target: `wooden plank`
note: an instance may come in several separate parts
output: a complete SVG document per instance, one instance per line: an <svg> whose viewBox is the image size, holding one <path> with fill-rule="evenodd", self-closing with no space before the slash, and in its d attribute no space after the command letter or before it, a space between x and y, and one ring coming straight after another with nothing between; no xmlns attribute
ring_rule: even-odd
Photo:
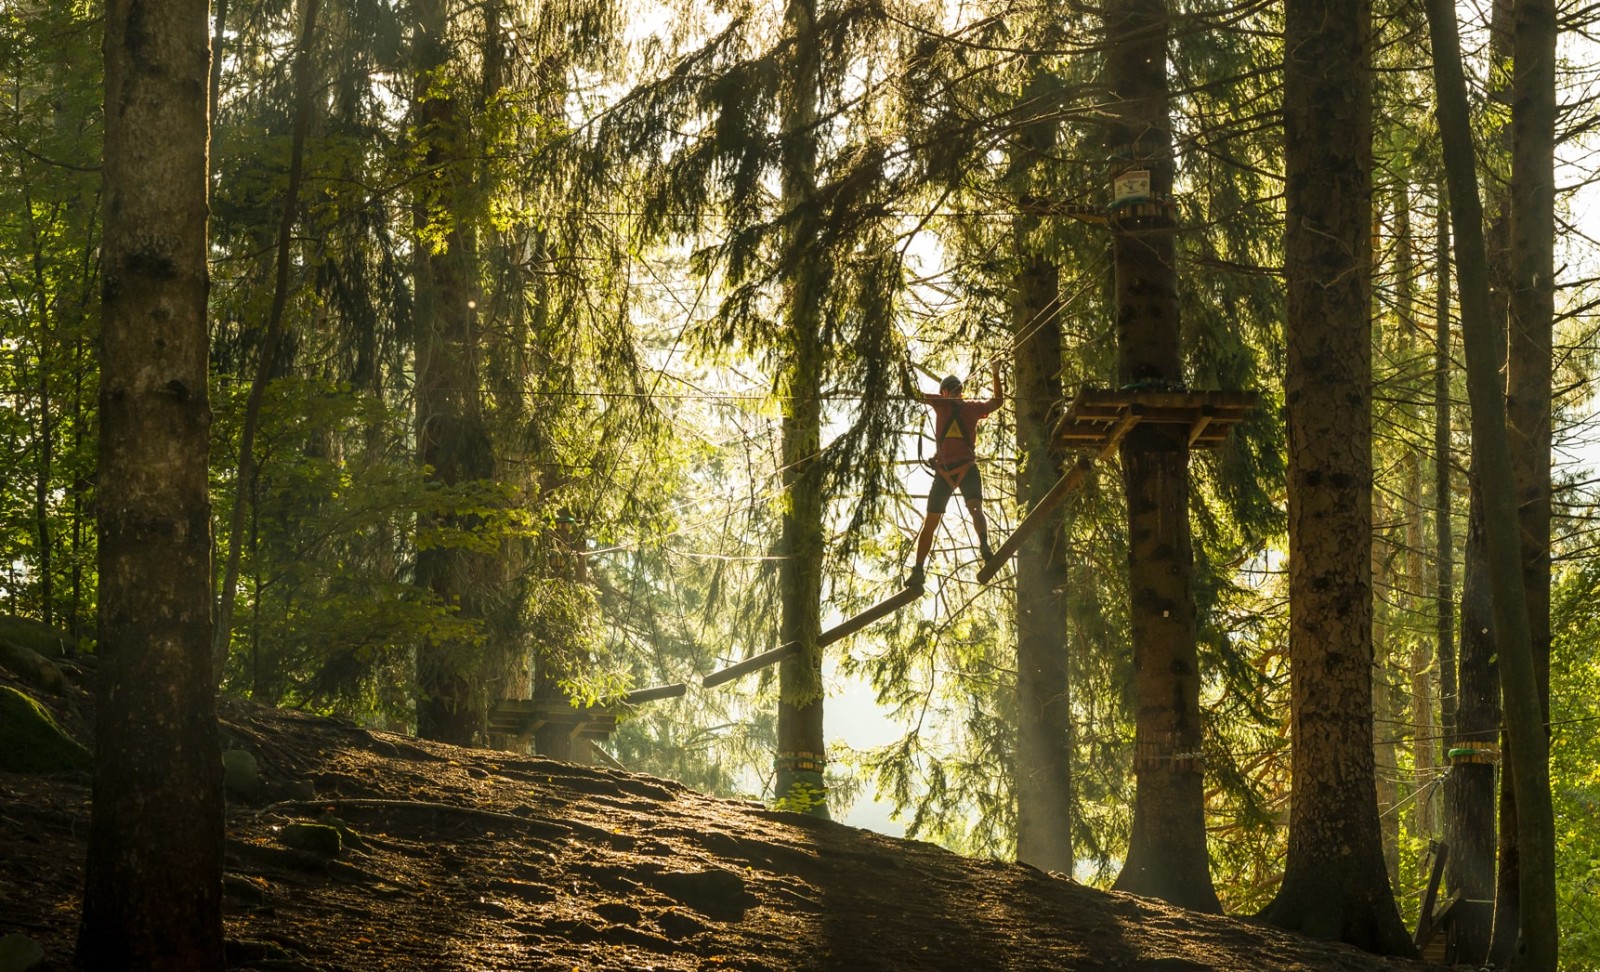
<svg viewBox="0 0 1600 972"><path fill-rule="evenodd" d="M1430 841L1429 853L1432 858L1432 864L1419 911L1418 925L1414 934L1414 945L1421 951L1433 937L1437 929L1435 909L1439 889L1449 854L1449 845L1441 841Z"/></svg>
<svg viewBox="0 0 1600 972"><path fill-rule="evenodd" d="M720 670L710 673L702 678L703 687L712 688L751 672L765 667L798 653L800 649L800 642L791 641L771 650L758 654Z"/></svg>
<svg viewBox="0 0 1600 972"><path fill-rule="evenodd" d="M632 691L623 696L621 702L626 705L635 705L653 701L681 697L686 694L686 683L679 682L657 686L638 689Z"/></svg>
<svg viewBox="0 0 1600 972"><path fill-rule="evenodd" d="M824 647L855 633L873 622L918 599L923 592L919 589L905 588L890 597L871 606L822 633L818 639L818 648ZM704 676L702 680L703 687L712 688L797 654L801 647L799 642L792 641Z"/></svg>
<svg viewBox="0 0 1600 972"><path fill-rule="evenodd" d="M548 725L560 725L567 726L592 724L600 731L608 733L614 729L616 722L616 711L603 707L577 709L565 703L548 700L501 700L490 714L488 725L490 731L507 734L530 734Z"/></svg>
<svg viewBox="0 0 1600 972"><path fill-rule="evenodd" d="M1189 447L1193 448L1216 417L1214 409L1208 407L1202 409L1200 417L1195 422L1190 431L1188 442Z"/></svg>
<svg viewBox="0 0 1600 972"><path fill-rule="evenodd" d="M920 598L922 590L908 587L885 600L860 612L824 633L818 638L818 647L829 645L859 631L877 620Z"/></svg>
<svg viewBox="0 0 1600 972"><path fill-rule="evenodd" d="M1072 404L1073 408L1104 406L1116 407L1131 404L1140 404L1150 408L1197 407L1203 405L1246 411L1254 409L1259 404L1259 396L1253 392L1210 390L1164 390L1114 389L1087 387L1080 390Z"/></svg>
<svg viewBox="0 0 1600 972"><path fill-rule="evenodd" d="M1099 445L1131 406L1142 407L1142 422L1190 426L1190 448L1204 448L1219 444L1225 440L1231 426L1246 419L1258 404L1258 396L1250 392L1117 390L1086 388L1079 392L1054 430L1054 441L1069 446Z"/></svg>
<svg viewBox="0 0 1600 972"><path fill-rule="evenodd" d="M981 567L976 576L979 583L987 583L1017 551L1025 540L1044 520L1047 515L1086 480L1088 473L1093 468L1093 461L1082 456L1077 462L1028 513L986 563Z"/></svg>

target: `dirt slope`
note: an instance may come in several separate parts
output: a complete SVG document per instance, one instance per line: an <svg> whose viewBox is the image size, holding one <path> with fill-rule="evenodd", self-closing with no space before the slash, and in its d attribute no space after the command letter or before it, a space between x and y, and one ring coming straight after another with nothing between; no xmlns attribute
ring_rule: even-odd
<svg viewBox="0 0 1600 972"><path fill-rule="evenodd" d="M255 807L233 802L229 810L228 927L234 968L287 970L514 969L538 970L796 969L1131 970L1158 972L1423 969L1293 937L1241 921L1192 914L1145 899L1091 890L1023 866L962 858L928 844L905 841L745 803L707 798L663 780L491 751L462 750L297 714L230 705L225 708L225 736L257 756L270 788ZM52 968L66 968L75 926L90 795L85 781L0 774L0 936L21 930L45 946ZM285 846L286 826L330 815L347 829L338 856Z"/></svg>

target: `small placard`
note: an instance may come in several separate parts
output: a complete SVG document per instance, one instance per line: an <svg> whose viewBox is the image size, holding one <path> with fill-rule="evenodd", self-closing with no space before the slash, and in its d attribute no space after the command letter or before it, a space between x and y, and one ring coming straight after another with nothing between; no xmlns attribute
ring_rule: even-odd
<svg viewBox="0 0 1600 972"><path fill-rule="evenodd" d="M1141 169L1125 171L1115 176L1113 186L1113 204L1118 205L1129 202L1142 201L1150 197L1150 171Z"/></svg>

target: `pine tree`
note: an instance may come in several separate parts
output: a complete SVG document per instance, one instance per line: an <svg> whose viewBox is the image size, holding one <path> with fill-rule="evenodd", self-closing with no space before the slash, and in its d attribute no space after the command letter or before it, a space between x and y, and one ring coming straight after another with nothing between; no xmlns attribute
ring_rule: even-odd
<svg viewBox="0 0 1600 972"><path fill-rule="evenodd" d="M1511 176L1508 206L1509 339L1506 356L1506 416L1520 533L1520 555L1541 724L1549 721L1551 558L1551 480L1555 213L1554 161L1557 119L1556 82L1557 13L1553 0L1516 0L1512 27L1511 136ZM1516 777L1519 754L1508 739L1503 747L1499 823L1499 870L1492 955L1504 963L1531 947L1533 956L1543 954L1539 947L1517 942L1533 928L1554 928L1554 900L1545 901L1542 889L1533 896L1552 912L1522 920L1522 883L1553 883L1554 875L1539 872L1540 852L1535 852L1528 875L1523 872Z"/></svg>
<svg viewBox="0 0 1600 972"><path fill-rule="evenodd" d="M1370 10L1367 3L1292 0L1286 5L1284 86L1286 199L1285 268L1288 284L1286 399L1289 429L1290 640L1294 790L1284 882L1264 919L1318 938L1337 939L1386 955L1413 952L1393 899L1384 863L1375 804L1371 709L1372 597L1369 557L1372 523L1370 275L1372 102Z"/></svg>
<svg viewBox="0 0 1600 972"><path fill-rule="evenodd" d="M1462 326L1472 418L1472 436L1477 495L1482 495L1485 542L1508 745L1514 744L1521 755L1507 767L1516 793L1519 896L1519 966L1538 972L1554 972L1558 939L1555 891L1554 829L1545 720L1525 586L1516 497L1517 472L1506 426L1505 386L1495 364L1506 335L1502 324L1490 312L1487 260L1458 34L1454 8L1442 0L1429 0L1427 10L1432 38L1440 136L1445 160L1461 290Z"/></svg>
<svg viewBox="0 0 1600 972"><path fill-rule="evenodd" d="M1016 566L1015 624L1017 648L1017 735L1015 769L1017 859L1045 870L1073 873L1072 724L1066 583L1066 537L1059 507L1018 550ZM1027 509L1038 503L1066 470L1065 458L1052 437L1063 389L1060 378L1063 365L1060 269L1053 256L1043 252L1044 220L1039 213L1049 202L1034 189L1057 144L1054 113L1059 110L1061 83L1036 55L1030 57L1029 82L1020 99L1024 121L1011 149L1010 178L1017 213L1012 229L1013 267L1010 291L1016 413L1018 506Z"/></svg>
<svg viewBox="0 0 1600 972"><path fill-rule="evenodd" d="M779 387L784 397L781 454L785 492L779 573L782 610L779 641L800 643L800 654L781 663L775 795L792 806L826 816L822 771L824 760L822 658L819 646L825 538L821 445L821 402L823 367L823 304L830 274L823 253L811 245L820 232L816 169L817 106L820 82L815 0L787 0L784 17L787 37L797 53L792 72L780 93L782 202L786 226L782 253L786 267L783 312L786 353Z"/></svg>
<svg viewBox="0 0 1600 972"><path fill-rule="evenodd" d="M210 518L207 472L210 419L207 367L207 77L209 54L205 0L155 5L112 1L106 8L106 123L103 180L106 224L101 256L102 300L99 491L99 667L96 686L95 779L76 966L83 969L191 969L203 972L224 969L222 915L223 804L220 753L211 667Z"/></svg>
<svg viewBox="0 0 1600 972"><path fill-rule="evenodd" d="M421 161L427 172L417 201L416 290L416 428L418 457L430 481L448 488L493 480L496 472L493 447L485 423L480 389L476 202L467 108L450 75L450 0L416 0L415 98ZM483 674L483 645L475 638L458 634L425 638L417 650L417 731L424 737L468 746L478 739L486 719L488 702ZM416 582L464 621L482 621L493 562L491 556L473 551L449 535L478 529L482 518L470 512L443 510L421 520Z"/></svg>
<svg viewBox="0 0 1600 972"><path fill-rule="evenodd" d="M1135 770L1137 790L1129 849L1115 888L1202 910L1221 911L1210 877L1205 828L1195 604L1191 584L1193 561L1189 517L1188 443L1180 426L1143 424L1136 426L1121 445L1129 534L1129 573L1136 702ZM1118 381L1123 387L1174 388L1184 384L1174 241L1176 211L1171 202L1174 173L1167 70L1169 14L1165 0L1126 0L1107 9L1107 78L1116 100L1106 138L1116 177L1136 169L1147 173L1150 216L1136 209L1111 212L1117 319Z"/></svg>

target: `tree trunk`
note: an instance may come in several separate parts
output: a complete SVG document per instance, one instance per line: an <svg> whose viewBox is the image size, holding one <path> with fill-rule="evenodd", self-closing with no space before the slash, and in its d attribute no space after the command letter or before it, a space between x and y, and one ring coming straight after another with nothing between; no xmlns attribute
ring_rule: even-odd
<svg viewBox="0 0 1600 972"><path fill-rule="evenodd" d="M1475 470L1482 489L1486 545L1508 746L1514 745L1519 755L1507 765L1515 791L1521 906L1518 968L1527 972L1554 972L1558 947L1555 882L1554 831L1544 710L1524 580L1520 516L1517 507L1517 481L1506 424L1505 386L1498 371L1496 349L1504 344L1505 331L1490 312L1488 272L1470 126L1454 8L1447 0L1428 0L1439 120L1456 235ZM1539 69L1519 56L1519 71Z"/></svg>
<svg viewBox="0 0 1600 972"><path fill-rule="evenodd" d="M1181 426L1137 425L1120 447L1129 523L1129 579L1136 708L1135 753L1136 800L1128 855L1114 888L1205 911L1221 911L1211 879L1206 841L1198 660L1193 594L1187 437ZM1108 81L1117 101L1107 137L1116 175L1141 170L1148 173L1148 201L1114 208L1111 221L1117 315L1119 384L1179 388L1183 380L1174 247L1175 209L1171 203L1173 167L1166 63L1170 22L1165 0L1120 0L1107 11Z"/></svg>
<svg viewBox="0 0 1600 972"><path fill-rule="evenodd" d="M204 0L175 0L160 4L110 0L106 7L103 279L99 459L99 615L93 804L76 963L80 969L223 969L222 917L223 809L220 750L211 673L210 515L207 472L210 413L207 379L207 6Z"/></svg>
<svg viewBox="0 0 1600 972"><path fill-rule="evenodd" d="M1335 939L1383 954L1411 954L1413 950L1393 898L1384 860L1374 795L1371 615L1371 351L1370 323L1372 118L1370 8L1366 0L1288 0L1285 24L1286 231L1285 268L1288 279L1286 396L1289 448L1290 639L1294 789L1284 883L1263 917L1315 938Z"/></svg>
<svg viewBox="0 0 1600 972"><path fill-rule="evenodd" d="M1433 689L1433 645L1420 633L1421 619L1427 614L1424 539L1422 450L1410 441L1404 442L1401 463L1404 514L1403 579L1395 587L1394 603L1401 607L1406 642L1410 647L1410 658L1405 662L1410 682L1410 725L1412 740L1414 783L1412 806L1414 832L1417 838L1431 838L1437 834L1438 738ZM1403 173L1396 190L1394 284L1398 346L1407 388L1402 397L1413 403L1422 400L1421 388L1411 389L1425 359L1416 312L1414 283L1416 267L1410 186ZM1402 406L1408 428L1422 428L1421 405L1406 404ZM1427 867L1426 859L1418 860L1419 867Z"/></svg>
<svg viewBox="0 0 1600 972"><path fill-rule="evenodd" d="M1386 871L1392 884L1399 882L1399 815L1395 812L1399 799L1398 784L1399 774L1394 695L1389 651L1390 635L1383 611L1373 610L1373 629L1374 663L1372 667L1372 693L1374 720L1373 739L1376 802L1379 813L1382 848ZM1375 583L1389 577L1383 544L1374 530L1371 561ZM1381 495L1374 495L1374 520L1381 523L1385 520Z"/></svg>
<svg viewBox="0 0 1600 972"><path fill-rule="evenodd" d="M425 148L424 170L435 175L420 191L416 261L416 379L414 392L419 460L430 482L450 486L493 478L495 462L478 389L473 164L467 153L466 117L443 69L449 63L448 0L417 0L417 116L419 141ZM483 676L485 647L462 634L427 636L417 650L417 733L424 737L465 746L477 741L486 721L487 699ZM484 580L492 571L491 557L447 541L423 544L417 555L416 581L461 621L476 622L484 618ZM419 530L471 531L479 527L475 516L446 513L419 517ZM442 242L432 243L429 231L442 229Z"/></svg>
<svg viewBox="0 0 1600 972"><path fill-rule="evenodd" d="M1520 558L1541 724L1548 723L1550 643L1551 404L1554 265L1554 146L1557 111L1555 88L1556 16L1554 0L1518 0L1514 5L1511 107L1512 177L1510 186L1508 255L1510 322L1506 372L1506 405L1512 478L1520 527ZM1520 811L1516 790L1518 748L1508 740L1502 755L1507 771L1501 775L1500 866L1492 955L1503 961L1516 954L1516 934L1528 934L1529 922L1519 918L1524 878L1519 832ZM1529 916L1535 927L1554 923L1555 916Z"/></svg>
<svg viewBox="0 0 1600 972"><path fill-rule="evenodd" d="M779 577L782 600L779 643L798 642L803 650L781 663L775 797L789 808L827 817L823 720L822 652L820 647L822 574L825 548L821 442L821 389L823 368L822 303L828 276L820 249L815 246L818 230L815 129L820 78L815 0L788 0L784 19L797 59L781 98L784 153L782 164L783 206L795 223L784 243L792 268L785 282L785 335L790 345L781 391L785 398L781 445L785 494Z"/></svg>
<svg viewBox="0 0 1600 972"><path fill-rule="evenodd" d="M1017 803L1017 859L1044 870L1073 873L1072 733L1067 636L1066 549L1060 507L1024 542L1017 555L1015 617L1018 656L1015 788ZM1053 125L1033 123L1021 132L1012 163L1019 213L1013 228L1013 256L1016 263L1010 295L1015 368L1014 381L1019 465L1017 483L1019 508L1033 508L1065 471L1064 455L1052 442L1054 411L1063 394L1059 377L1063 362L1058 265L1036 253L1042 220L1031 212L1037 201L1029 195L1029 174L1056 142ZM1038 91L1052 82L1037 66L1025 101L1039 105Z"/></svg>
<svg viewBox="0 0 1600 972"><path fill-rule="evenodd" d="M1442 191L1437 214L1435 322L1435 338L1433 364L1434 428L1433 436L1436 609L1436 662L1439 672L1441 735L1445 749L1453 745L1456 723L1457 671L1455 651L1454 597L1455 569L1453 532L1451 411L1450 270L1448 216ZM1454 837L1447 821L1446 839L1453 842Z"/></svg>
<svg viewBox="0 0 1600 972"><path fill-rule="evenodd" d="M1496 760L1488 755L1467 757L1459 753L1453 759L1446 803L1452 842L1447 874L1451 891L1461 893L1463 901L1456 925L1456 962L1476 966L1485 963L1489 954L1494 908L1496 845L1495 830ZM1478 485L1472 484L1463 573L1458 695L1452 749L1494 752L1502 723L1499 685L1484 547L1482 497Z"/></svg>
<svg viewBox="0 0 1600 972"><path fill-rule="evenodd" d="M1434 647L1421 631L1413 628L1425 616L1426 606L1423 593L1426 588L1422 496L1422 458L1417 449L1408 445L1403 468L1405 483L1407 517L1406 530L1406 594L1403 602L1407 607L1408 631L1411 653L1408 666L1415 784L1413 806L1415 835L1419 838L1428 839L1438 836L1439 736L1433 691Z"/></svg>

